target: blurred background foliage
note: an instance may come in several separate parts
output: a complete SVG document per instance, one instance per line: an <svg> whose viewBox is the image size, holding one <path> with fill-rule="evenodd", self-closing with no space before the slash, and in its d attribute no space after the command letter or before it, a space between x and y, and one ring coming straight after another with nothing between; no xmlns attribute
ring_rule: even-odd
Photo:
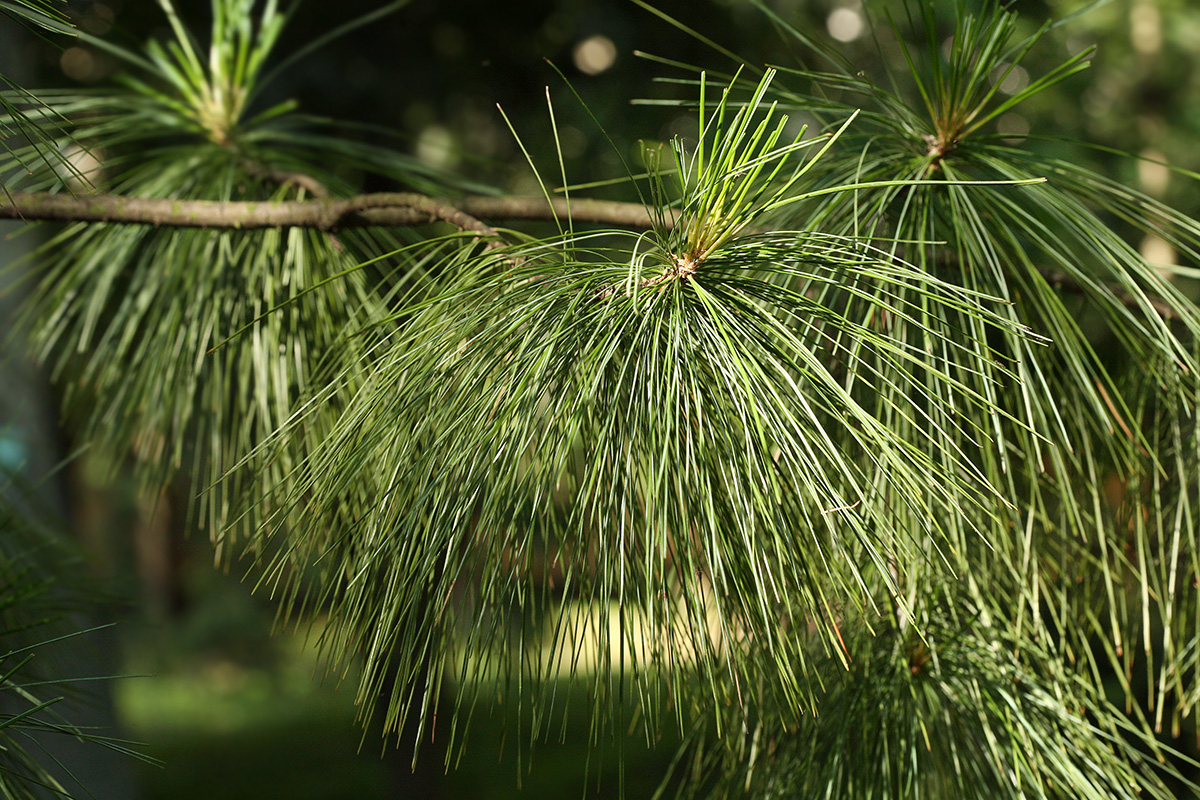
<svg viewBox="0 0 1200 800"><path fill-rule="evenodd" d="M621 158L637 164L643 143L697 135L695 113L681 106L692 93L655 75L677 75L637 53L733 72L733 60L634 3L623 0L415 0L397 13L364 27L292 65L260 100L264 108L293 97L305 112L357 123L346 135L396 147L426 162L517 194L535 193L537 184L495 105L500 104L527 143L550 142L543 87L557 97L558 129L569 178L578 184L621 176ZM213 555L203 536L191 537L167 500L138 498L131 482L97 474L84 454L66 471L70 519L92 554L91 572L107 577L130 601L123 610L124 673L155 676L119 684L116 695L122 723L168 766L139 765L138 776L145 797L210 797L217 782L222 797L395 797L396 776L408 769L402 745L381 761L378 730L360 731L350 692L335 689L352 676L326 675L302 630L273 637L274 612L269 600L251 596L253 568L237 564L225 575L212 569ZM1091 69L1041 94L996 122L999 132L1118 179L1195 217L1200 211L1195 184L1172 173L1200 171L1200 5L1188 0L1024 0L1010 4L1030 34L1044 21L1094 6L1055 30L1010 76L1001 92L1018 92L1032 75L1094 45ZM532 761L513 744L511 711L501 710L474 730L472 757L443 777L441 755L428 746L419 776L427 796L574 796L615 796L622 779L629 797L648 797L671 756L670 745L652 752L637 738L629 741L622 771L612 750L589 751L587 718L574 714L564 745L546 744ZM767 0L767 6L800 30L840 42L844 53L868 75L904 70L900 50L874 37L874 26L887 27L886 2ZM799 56L760 10L744 0L695 0L658 4L684 25L753 63L799 67ZM116 78L121 65L89 42L28 37L8 58L21 60L37 73L26 86L97 86ZM80 30L136 49L148 38L169 35L159 6L149 0L69 0L66 15ZM381 6L376 0L302 3L283 36L280 53ZM179 3L194 30L207 29L208 2ZM1140 247L1151 263L1174 260L1168 244L1148 239ZM594 194L629 200L628 188L616 183ZM632 105L635 99L681 99L681 105ZM587 106L576 103L554 67L561 70ZM62 458L73 444L59 440L47 444ZM397 188L367 183L367 191Z"/></svg>
<svg viewBox="0 0 1200 800"><path fill-rule="evenodd" d="M632 117L627 106L632 97L679 96L677 91L648 82L657 71L635 55L640 51L706 67L720 60L710 48L634 4L615 0L528 0L506 5L474 0L439 3L418 1L295 64L273 87L263 106L292 97L311 113L380 126L376 135L399 135L416 155L515 190L531 188L524 162L495 108L498 102L522 128L545 127L542 86L567 94L546 59L561 68L627 157L639 138L667 140L673 134L695 132L693 114L641 109ZM1000 129L1086 141L1170 163L1181 170L1200 170L1200 153L1193 145L1200 122L1200 81L1196 69L1200 8L1187 0L1110 0L1064 24L1011 78L1013 87L1064 57L1097 45L1090 72L1046 94L1003 123ZM870 74L903 67L895 47L880 52L874 26L887 26L886 3L864 6L855 0L769 0L768 6L801 30L841 42L846 55ZM745 0L706 0L699 2L661 4L662 9L692 29L756 63L796 66L797 54L760 11ZM70 0L71 18L81 30L135 47L148 37L169 34L156 3L132 0ZM109 55L82 41L58 47L34 39L27 44L29 57L41 65L40 84L91 85L110 79L120 66ZM560 108L568 174L581 181L613 177L620 172L616 156L582 109ZM335 4L305 2L285 32L281 51L379 7L373 0L350 0ZM1047 19L1060 19L1092 4L1079 0L1021 0L1012 4L1028 34ZM1150 165L1127 177L1153 194L1171 196L1170 180ZM1071 155L1083 162L1116 165L1117 158L1080 147ZM195 2L181 6L198 29L206 27L207 3Z"/></svg>

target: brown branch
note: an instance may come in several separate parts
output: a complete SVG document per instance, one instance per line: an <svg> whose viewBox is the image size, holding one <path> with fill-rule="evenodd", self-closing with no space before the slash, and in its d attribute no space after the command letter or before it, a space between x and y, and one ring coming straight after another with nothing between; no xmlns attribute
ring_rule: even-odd
<svg viewBox="0 0 1200 800"><path fill-rule="evenodd" d="M255 161L247 159L242 162L242 167L251 175L282 186L292 186L307 191L313 198L330 198L330 193L323 183L311 176L303 173L282 171L268 168Z"/></svg>
<svg viewBox="0 0 1200 800"><path fill-rule="evenodd" d="M148 199L97 194L82 196L60 194L12 192L0 195L0 218L34 221L70 221L217 229L256 229L301 227L333 232L348 228L409 226L443 222L490 237L498 237L498 231L482 219L544 221L569 218L579 223L595 223L646 230L654 226L652 217L641 203L558 198L499 196L467 196L452 203L416 193L386 193L366 194L344 199L318 198L307 200L264 202ZM1149 297L1150 305L1166 320L1176 319L1178 313L1160 297ZM1052 284L1073 293L1083 293L1083 288L1062 274L1047 275ZM1138 300L1114 286L1114 291L1128 307L1141 310ZM669 226L675 221L675 213L668 211L664 221Z"/></svg>
<svg viewBox="0 0 1200 800"><path fill-rule="evenodd" d="M486 219L529 220L570 219L580 223L596 223L628 228L651 229L655 223L644 205L637 203L580 199L553 198L550 204L543 198L471 196L463 199L459 207L472 214ZM666 210L665 223L669 226L674 223L677 213L672 210ZM553 216L549 213L553 207Z"/></svg>
<svg viewBox="0 0 1200 800"><path fill-rule="evenodd" d="M418 225L441 221L489 236L497 235L495 229L480 219L537 220L568 217L568 202L558 197L550 203L539 197L465 197L453 204L415 193L384 193L360 195L352 198L262 202L152 199L99 195L75 196L59 194L13 192L0 197L0 218L34 221L72 221L219 229L253 229L303 227L332 232L353 227L386 227ZM633 228L651 228L651 217L641 204L575 199L569 205L570 217L577 222L593 222Z"/></svg>

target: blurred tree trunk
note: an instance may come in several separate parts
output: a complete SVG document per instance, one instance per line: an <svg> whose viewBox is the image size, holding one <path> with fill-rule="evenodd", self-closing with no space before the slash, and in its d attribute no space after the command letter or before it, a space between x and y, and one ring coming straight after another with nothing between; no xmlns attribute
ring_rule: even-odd
<svg viewBox="0 0 1200 800"><path fill-rule="evenodd" d="M73 520L76 510L57 469L65 456L55 423L57 411L48 383L39 369L14 345L13 328L22 294L18 287L23 276L20 269L0 271L0 320L5 320L0 339L0 487L7 483L9 475L38 488L38 501L62 520ZM34 750L42 749L46 766L70 792L84 786L97 800L134 800L138 796L129 757L100 746L57 735L42 736ZM50 678L117 675L121 670L117 634L109 628L57 645L51 658L40 664ZM111 681L98 681L54 706L56 712L80 727L120 738L113 701ZM0 73L27 84L31 72L17 41L15 26L0 27ZM34 236L11 237L22 223L0 223L0 263L12 264L38 244ZM104 608L73 615L70 622L75 630L84 630L108 622ZM47 789L47 798L61 796ZM63 768L70 764L69 776Z"/></svg>

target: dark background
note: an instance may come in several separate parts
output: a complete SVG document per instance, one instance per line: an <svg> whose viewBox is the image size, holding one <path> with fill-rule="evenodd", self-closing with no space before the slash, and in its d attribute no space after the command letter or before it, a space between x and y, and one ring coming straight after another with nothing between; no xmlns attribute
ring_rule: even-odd
<svg viewBox="0 0 1200 800"><path fill-rule="evenodd" d="M628 0L520 0L503 4L486 0L415 0L389 17L370 23L315 53L282 74L264 101L294 98L310 113L376 126L400 138L399 145L505 187L528 189L527 170L496 105L500 104L532 145L549 137L544 91L550 87L561 126L572 129L563 139L570 177L580 181L620 176L620 161L548 61L560 68L628 160L638 139L658 140L695 131L691 115L678 110L629 106L634 98L689 99L690 93L678 86L654 83L656 77L683 77L687 74L637 58L635 50L722 72L732 72L735 63ZM1025 120L1032 133L1082 139L1134 153L1156 155L1185 170L1200 169L1200 149L1194 146L1200 125L1196 54L1200 41L1200 8L1186 0L1112 0L1051 32L1025 63L1031 75L1088 46L1099 45L1091 70L1050 91L1031 107L1036 116ZM798 67L804 59L774 31L767 17L745 0L665 1L660 9L752 63ZM770 0L766 3L798 29L827 39L831 15L850 11L866 22L859 37L840 46L864 71L881 76L886 68L904 71L894 48L882 59L870 26L887 31L890 12L903 19L903 3L868 3L866 14L855 0ZM82 29L136 47L148 37L168 34L162 12L153 0L70 0L71 13ZM366 0L300 3L279 49L284 53L385 4ZM119 67L111 57L80 42L88 57L31 44L47 83L75 85L104 82ZM1027 0L1011 3L1029 30L1090 5L1082 0ZM614 47L615 61L597 75L576 67L576 48L593 37L602 37ZM185 0L176 5L195 31L206 31L209 17L206 0ZM1081 149L1072 157L1117 168L1115 159ZM949 13L954 2L939 0Z"/></svg>

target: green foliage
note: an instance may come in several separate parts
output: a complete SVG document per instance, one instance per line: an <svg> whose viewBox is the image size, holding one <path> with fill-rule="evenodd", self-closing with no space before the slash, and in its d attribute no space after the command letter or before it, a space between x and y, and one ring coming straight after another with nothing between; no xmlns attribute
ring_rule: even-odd
<svg viewBox="0 0 1200 800"><path fill-rule="evenodd" d="M884 625L872 634L861 619L851 629L849 669L827 660L815 667L829 677L818 715L808 716L790 731L765 710L749 723L747 734L692 757L701 770L710 769L715 796L742 797L968 798L1172 798L1178 796L1160 780L1158 762L1143 755L1154 748L1153 740L1128 721L1095 684L1072 673L1058 654L1013 638L1012 628L947 606L922 615L920 639L910 626Z"/></svg>
<svg viewBox="0 0 1200 800"><path fill-rule="evenodd" d="M830 158L821 180L833 186L851 176L881 180L940 174L951 180L1049 178L1018 198L1003 188L928 185L902 192L892 189L863 191L851 203L836 194L792 222L835 232L864 230L892 241L894 252L975 291L1012 300L1007 316L1051 337L1053 347L1034 349L1014 339L996 347L1015 356L1017 381L1006 383L993 398L1018 424L994 418L995 450L978 454L990 485L1002 486L1015 508L992 519L987 542L1008 555L996 563L1031 563L1024 587L1009 595L988 582L975 598L1015 617L1034 637L1047 624L1072 656L1091 658L1099 636L1125 657L1112 668L1125 674L1152 618L1164 624L1166 659L1159 666L1160 686L1182 686L1176 673L1190 662L1175 658L1195 633L1169 623L1181 607L1195 609L1195 593L1157 592L1154 587L1178 584L1180 555L1197 553L1196 526L1190 523L1197 472L1196 453L1186 446L1195 414L1197 307L1158 266L1150 264L1118 234L1117 222L1168 240L1188 260L1196 258L1199 229L1193 220L1137 192L1036 150L1036 141L1020 149L969 121L986 120L1025 101L1077 66L1078 56L1008 98L977 101L980 89L965 89L1016 65L1045 31L1015 42L1015 17L994 7L983 25L961 5L948 63L909 61L921 97L939 99L903 115L904 100L845 72L835 78L864 98L877 98L891 123L869 114L839 163ZM940 52L932 11L922 7L928 52ZM1167 564L1150 555L1167 540L1174 541ZM1195 697L1186 691L1176 696L1178 714L1186 713ZM784 102L803 103L803 94L783 92ZM1114 482L1128 488L1123 497L1111 497ZM1089 620L1098 596L1105 610ZM909 242L945 242L937 248ZM1146 491L1157 480L1161 491Z"/></svg>
<svg viewBox="0 0 1200 800"><path fill-rule="evenodd" d="M66 20L56 0L5 0L0 6L0 13L21 23L46 30L59 33L67 32Z"/></svg>
<svg viewBox="0 0 1200 800"><path fill-rule="evenodd" d="M133 456L145 486L165 486L183 465L200 492L231 470L252 445L285 423L323 359L338 360L337 350L357 351L344 332L387 315L387 298L371 289L381 273L354 269L363 259L398 249L403 240L384 230L348 231L335 235L301 229L254 231L159 230L151 226L68 225L35 255L37 280L28 309L32 352L58 375L72 375L64 396L67 413L83 437L114 464ZM258 111L250 104L264 86L263 67L287 18L268 2L252 25L251 3L225 0L215 5L210 51L202 60L168 1L163 4L176 36L164 46L151 41L144 56L107 43L103 45L134 70L122 78L124 89L43 95L50 114L73 121L70 133L102 161L102 169L86 177L99 188L124 195L149 198L264 201L354 194L354 177L365 171L429 190L436 179L409 158L338 137L319 121L296 114L290 102ZM203 500L206 519L220 536L237 514L230 497L282 479L291 465L282 458L269 469L246 478L248 487L232 478ZM22 171L22 151L0 170L9 189L60 190L72 188L56 170Z"/></svg>
<svg viewBox="0 0 1200 800"><path fill-rule="evenodd" d="M797 711L814 705L803 649L781 620L807 619L838 649L835 609L877 601L862 590L881 581L895 587L896 551L919 552L965 504L987 509L1002 501L957 449L940 451L900 439L884 419L915 419L939 401L998 414L985 395L942 367L946 351L965 349L948 328L920 322L931 307L1021 339L1029 334L990 309L993 301L938 280L856 238L795 231L745 232L784 195L756 201L781 173L794 185L837 139L829 136L776 147L776 135L763 137L772 113L754 101L734 113L725 98L705 121L717 143L707 159L704 145L680 167L681 212L674 226L641 236L615 231L577 233L477 251L455 249L401 315L399 331L347 381L358 388L290 485L278 521L293 520L285 555L302 563L326 561L331 647L366 656L367 696L375 694L391 670L415 678L432 664L460 664L459 683L474 686L500 652L548 650L522 667L533 680L549 677L578 658L580 632L569 624L573 606L615 602L638 636L609 661L608 633L601 627L599 684L611 670L631 669L650 716L657 716L656 682L665 677L677 696L698 679L723 700L727 683L761 678L764 658L776 667L769 682ZM938 358L918 358L879 327L881 318L902 320L924 331ZM887 373L899 388L892 398L854 388L851 371L866 381ZM1005 371L984 345L967 349L998 377ZM393 699L393 716L402 720L410 700L405 693ZM808 146L817 154L793 168L787 162ZM937 375L941 394L930 394L922 382ZM947 422L966 437L987 434ZM546 570L562 575L560 586L546 583ZM897 506L912 507L900 526Z"/></svg>
<svg viewBox="0 0 1200 800"><path fill-rule="evenodd" d="M1018 148L986 124L1084 66L1080 54L1005 98L995 88L1050 28L1019 39L1014 15L991 3L978 15L960 2L948 46L941 46L947 30L930 5L916 7L916 27L926 35L920 54L905 46L901 26L892 25L910 72L875 83L829 50L816 50L836 72L782 71L770 94L784 107L838 113L825 97L835 88L863 108L859 122L842 136L845 146L820 162L812 177L818 186L836 187L850 181L895 183L797 205L778 224L862 237L949 282L1011 302L1000 310L1011 326L1006 332L954 320L932 306L918 319L966 333L957 343L985 342L1012 359L1013 380L995 379L952 349L945 369L1007 413L975 418L991 438L967 442L949 422L964 412L957 403L929 404L926 419L892 418L891 430L937 459L939 452L961 448L1012 505L990 507L982 518L971 505L947 522L948 548L929 542L922 563L913 565L898 552L902 582L898 609L936 587L958 586L992 624L1004 619L1013 654L1050 649L1042 685L1082 687L1100 700L1083 704L1102 728L1116 732L1124 716L1102 700L1102 676L1148 671L1156 729L1169 714L1176 730L1195 702L1197 598L1193 569L1199 544L1193 509L1199 473L1195 439L1197 306L1171 278L1172 268L1148 263L1124 238L1126 227L1170 241L1182 258L1197 258L1196 222L1133 190L1040 151L1035 136ZM878 796L939 796L946 779L965 797L972 767L927 747L918 777L869 774L893 789ZM828 753L792 751L796 774L841 786L863 794L862 774L839 776L803 766L829 765ZM1041 776L1032 784L1070 796L1112 796L1114 789L1085 775ZM796 742L840 736L845 718L837 714L796 730ZM963 180L1023 180L1044 175L1048 183L1023 189L956 185ZM900 324L888 331L913 348L930 350L924 330ZM885 371L872 388L895 402L912 392ZM1010 333L1022 322L1052 340L1048 349ZM994 642L997 631L970 625L960 636ZM1031 751L1027 739L1006 739L1007 757ZM812 43L775 16L783 34L806 48ZM936 648L936 634L915 623L915 632ZM1059 695L1059 716L1069 713L1072 702ZM1045 720L1028 728L1047 732L1054 727ZM977 764L989 764L991 755L977 751ZM1130 699L1144 691L1124 682ZM756 96L757 86L746 82L744 96ZM914 636L907 620L896 635ZM1060 730L1045 752L1061 747ZM942 380L926 382L935 398ZM991 719L984 730L1005 727ZM888 756L893 767L906 757ZM918 718L936 719L930 708Z"/></svg>
<svg viewBox="0 0 1200 800"><path fill-rule="evenodd" d="M49 651L66 640L86 636L89 630L78 630L69 617L95 598L95 591L70 573L79 569L81 560L60 535L39 521L32 492L7 480L0 488L0 621L0 746L0 796L14 800L37 800L52 795L64 797L84 796L87 790L71 783L70 765L63 765L58 778L47 769L43 751L51 737L70 737L139 757L129 744L79 727L61 714L56 706L64 697L81 692L84 682L97 680L96 676L61 677L62 665L51 666Z"/></svg>
<svg viewBox="0 0 1200 800"><path fill-rule="evenodd" d="M694 791L770 796L1167 797L1184 782L1155 734L1169 718L1176 730L1200 699L1197 653L1200 449L1195 433L1200 309L1179 281L1200 261L1200 224L1164 204L1054 155L1052 139L1013 142L996 124L1088 65L1083 51L1008 92L1004 82L1046 42L1049 23L1029 35L1004 4L958 0L947 18L915 1L876 28L878 45L899 54L900 70L872 77L762 5L783 38L825 68L737 66L714 104L708 74L689 69L681 80L698 110L699 140L646 149L646 175L629 180L654 222L648 231L582 229L567 215L554 233L220 231L72 225L46 246L30 314L32 346L64 382L68 411L114 460L134 453L150 485L162 486L184 463L203 495L214 537L260 553L283 614L322 611L326 652L364 662L360 700L388 699L388 724L428 720L443 698L459 710L449 738L460 740L475 705L497 696L529 704L535 735L551 725L558 677L591 676L598 732L634 698L651 737L670 714L697 731ZM436 192L454 183L388 151L341 140L286 104L257 110L265 67L286 17L273 2L217 0L207 60L164 0L175 38L140 55L105 45L135 69L119 91L45 98L104 159L96 183L115 193L152 198L268 201L353 193L360 171ZM1167 242L1190 268L1152 264L1129 242L1147 234ZM6 187L64 189L65 179L49 170L16 179L24 152L5 166ZM1107 695L1105 681L1119 683L1128 714ZM535 172L552 156L523 147Z"/></svg>
<svg viewBox="0 0 1200 800"><path fill-rule="evenodd" d="M46 115L44 106L39 100L5 75L0 74L0 147L12 155L12 140L21 137L28 139L32 146L26 152L20 164L27 169L33 169L35 165L45 164L62 167L67 163L62 153L55 148L57 129L65 121L53 115ZM74 33L55 0L0 0L0 18L6 18L33 30L69 35ZM9 191L6 183L0 183L0 192L7 196ZM29 104L35 109L31 113Z"/></svg>

